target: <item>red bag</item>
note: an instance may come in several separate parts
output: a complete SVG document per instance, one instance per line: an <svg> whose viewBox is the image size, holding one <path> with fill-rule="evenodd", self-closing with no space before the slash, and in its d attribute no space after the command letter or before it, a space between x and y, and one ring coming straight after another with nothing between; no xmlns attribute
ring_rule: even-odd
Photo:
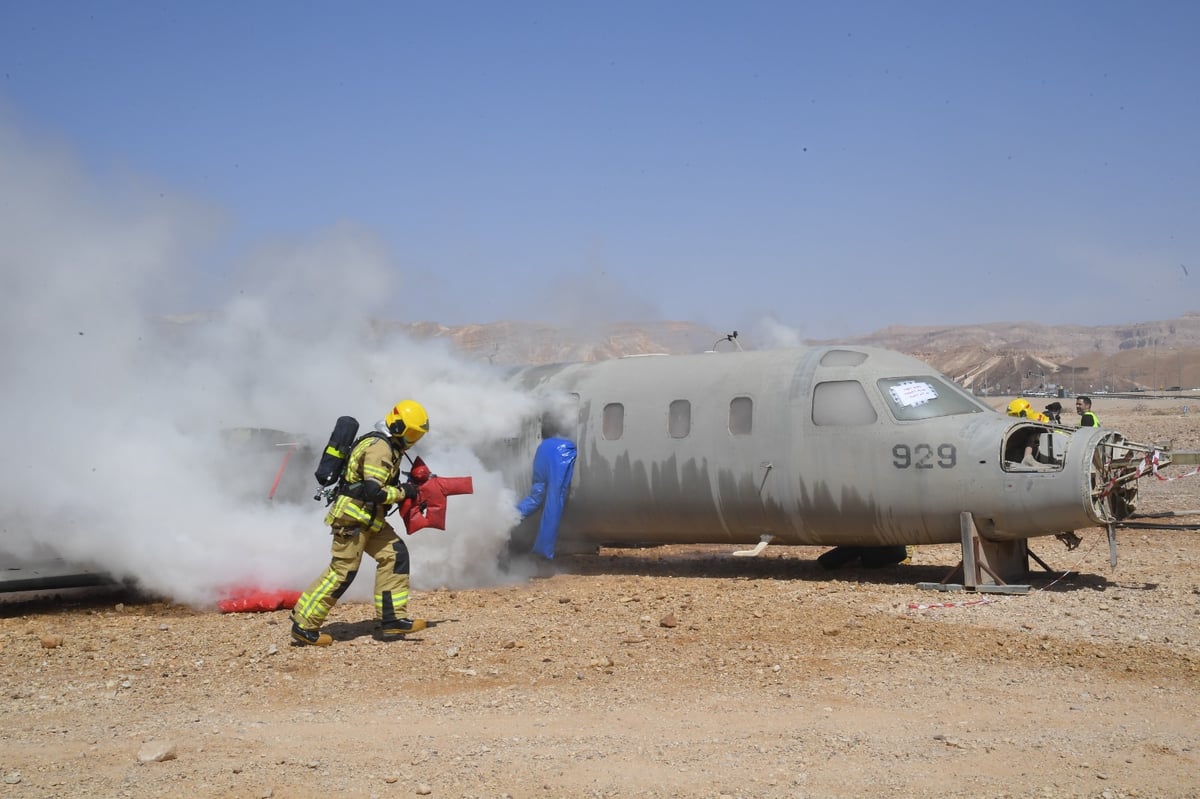
<svg viewBox="0 0 1200 799"><path fill-rule="evenodd" d="M245 588L232 589L223 599L217 602L218 609L223 613L244 612L257 612L272 611L282 609L291 609L297 603L302 591L268 590Z"/></svg>

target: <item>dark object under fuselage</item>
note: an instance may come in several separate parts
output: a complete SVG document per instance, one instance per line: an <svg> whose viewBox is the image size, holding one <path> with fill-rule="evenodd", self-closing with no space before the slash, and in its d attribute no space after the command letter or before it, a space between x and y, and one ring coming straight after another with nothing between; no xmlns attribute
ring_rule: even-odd
<svg viewBox="0 0 1200 799"><path fill-rule="evenodd" d="M833 570L846 566L857 560L861 561L862 566L868 568L877 568L900 563L907 558L907 551L905 546L864 547L860 546L838 546L824 553L818 557L817 562L823 568Z"/></svg>

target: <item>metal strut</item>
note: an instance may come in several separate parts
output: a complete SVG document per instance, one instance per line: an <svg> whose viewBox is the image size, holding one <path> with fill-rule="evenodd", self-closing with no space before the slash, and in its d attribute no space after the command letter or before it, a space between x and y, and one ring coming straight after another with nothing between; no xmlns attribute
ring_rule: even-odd
<svg viewBox="0 0 1200 799"><path fill-rule="evenodd" d="M756 557L761 554L773 539L773 535L764 533L760 537L760 541L753 549L734 551L731 555L739 557Z"/></svg>

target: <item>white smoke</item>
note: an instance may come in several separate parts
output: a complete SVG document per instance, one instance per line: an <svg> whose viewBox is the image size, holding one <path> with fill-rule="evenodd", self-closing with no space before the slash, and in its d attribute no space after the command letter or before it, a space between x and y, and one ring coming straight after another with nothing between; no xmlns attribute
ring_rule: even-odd
<svg viewBox="0 0 1200 799"><path fill-rule="evenodd" d="M34 143L0 117L0 276L5 284L0 305L5 411L0 421L6 467L0 486L0 550L22 558L49 550L71 562L86 563L177 601L206 606L236 585L301 590L327 566L330 541L322 503L284 504L265 500L286 449L251 468L232 456L224 431L233 428L268 428L290 432L322 448L338 415L353 415L368 429L402 398L418 399L430 413L432 430L415 448L437 474L473 476L475 494L450 498L447 531L427 530L405 539L411 550L413 587L482 585L500 579L492 565L516 519L513 494L471 454L475 446L516 433L522 418L538 414L532 399L511 390L487 367L462 361L444 349L372 332L371 319L399 317L386 289L404 277L382 244L369 232L343 224L296 240L265 243L233 265L224 299L215 291L222 216L217 210L138 180L101 180L85 173L68 151ZM372 564L368 556L350 597L370 595ZM198 311L197 318L172 321L169 312Z"/></svg>
<svg viewBox="0 0 1200 799"><path fill-rule="evenodd" d="M753 335L763 349L782 348L793 348L805 346L801 330L785 325L772 315L768 315L758 320L753 327Z"/></svg>

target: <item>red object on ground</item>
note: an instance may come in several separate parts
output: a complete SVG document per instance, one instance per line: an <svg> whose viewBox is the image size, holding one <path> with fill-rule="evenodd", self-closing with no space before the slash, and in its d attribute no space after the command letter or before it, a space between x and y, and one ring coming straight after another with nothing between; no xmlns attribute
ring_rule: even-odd
<svg viewBox="0 0 1200 799"><path fill-rule="evenodd" d="M302 592L298 591L252 589L253 588L239 588L232 590L222 599L217 603L219 610L224 613L243 612L263 612L293 608Z"/></svg>
<svg viewBox="0 0 1200 799"><path fill-rule="evenodd" d="M472 477L441 477L434 475L425 480L420 486L417 498L403 500L398 509L408 534L412 534L427 527L445 530L445 522L448 496L474 493Z"/></svg>

